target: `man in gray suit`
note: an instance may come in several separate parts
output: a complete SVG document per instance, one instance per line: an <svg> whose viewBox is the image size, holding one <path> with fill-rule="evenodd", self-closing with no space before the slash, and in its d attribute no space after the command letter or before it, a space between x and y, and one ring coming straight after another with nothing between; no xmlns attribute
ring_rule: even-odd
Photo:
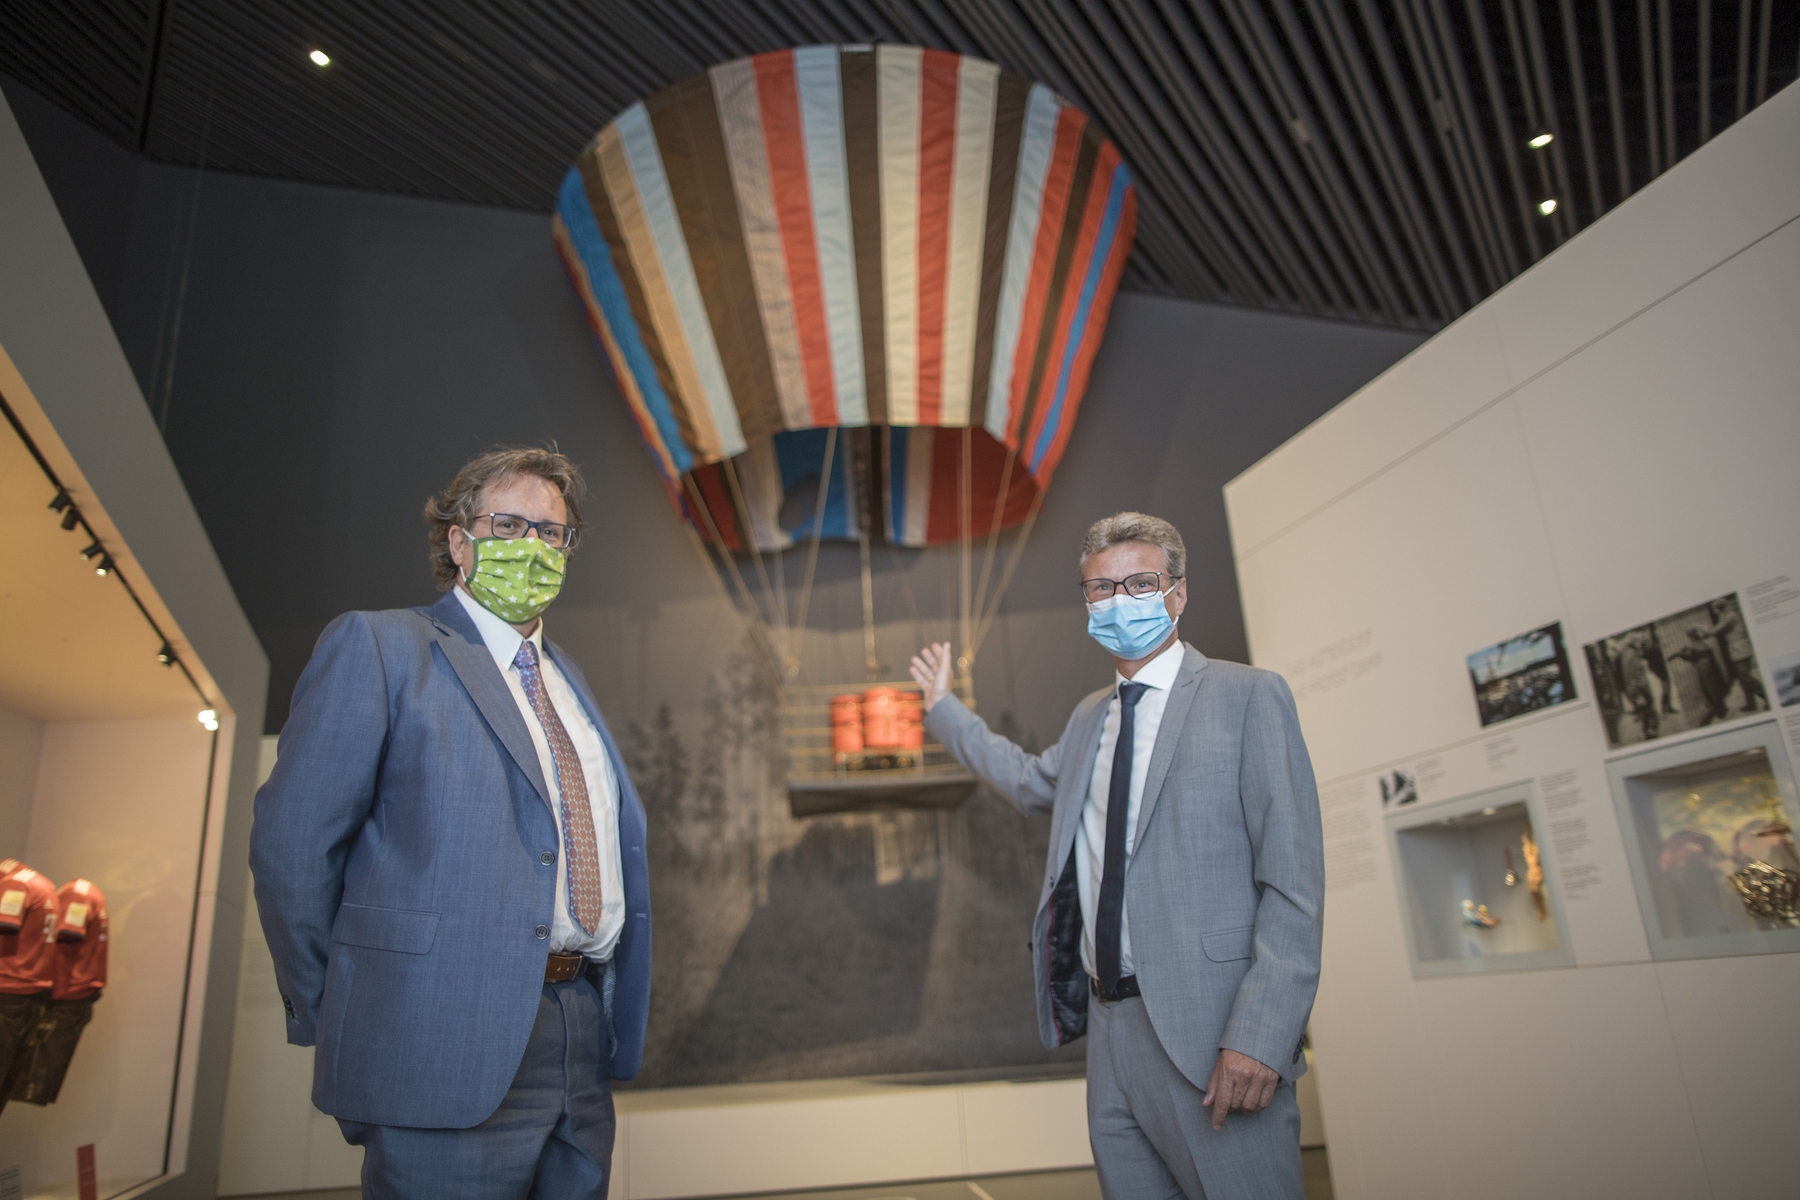
<svg viewBox="0 0 1800 1200"><path fill-rule="evenodd" d="M1081 547L1080 578L1092 635L1114 655L1118 678L1078 704L1057 744L1035 756L993 732L951 693L951 646L927 646L911 663L927 706L926 726L960 762L1024 813L1052 812L1050 850L1032 940L1040 1036L1052 1048L1089 1033L1087 1097L1090 1137L1103 1193L1111 1200L1302 1198L1295 1080L1306 1070L1301 1047L1318 980L1324 876L1316 786L1289 689L1276 673L1207 658L1179 640L1176 623L1187 601L1184 542L1171 524L1143 514L1123 512L1092 525Z"/></svg>
<svg viewBox="0 0 1800 1200"><path fill-rule="evenodd" d="M258 794L251 850L256 896L287 1015L289 1042L316 1046L313 1101L364 1149L363 1196L422 1200L605 1197L615 1130L611 1080L632 1078L642 1058L650 980L650 929L643 810L579 667L544 636L540 615L555 597L580 529L577 469L555 450L494 450L468 463L447 490L427 503L432 567L445 594L433 607L345 614L326 628L297 687L273 775Z"/></svg>

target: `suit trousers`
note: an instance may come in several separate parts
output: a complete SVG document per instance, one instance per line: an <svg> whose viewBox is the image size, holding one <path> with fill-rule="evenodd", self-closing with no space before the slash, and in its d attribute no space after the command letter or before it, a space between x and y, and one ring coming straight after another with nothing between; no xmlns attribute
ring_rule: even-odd
<svg viewBox="0 0 1800 1200"><path fill-rule="evenodd" d="M612 977L610 964L569 982L544 984L535 1023L514 1080L496 1112L470 1129L407 1128L339 1120L347 1142L365 1147L362 1183L363 1200L604 1200L608 1190L616 1120L611 1085L613 1041L609 1005Z"/></svg>
<svg viewBox="0 0 1800 1200"><path fill-rule="evenodd" d="M1201 1105L1205 1091L1188 1080L1170 1059L1157 1036L1141 996L1110 1003L1091 996L1088 1013L1087 1103L1091 1143L1102 1193L1106 1200L1304 1200L1303 1173L1299 1146L1300 1115L1292 1083L1281 1082L1269 1107L1257 1114L1231 1113L1220 1131L1211 1127L1212 1110Z"/></svg>

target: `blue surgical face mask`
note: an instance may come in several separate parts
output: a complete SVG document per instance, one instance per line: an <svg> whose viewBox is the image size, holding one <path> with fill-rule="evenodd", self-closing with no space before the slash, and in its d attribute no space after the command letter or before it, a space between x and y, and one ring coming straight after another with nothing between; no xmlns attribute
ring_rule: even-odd
<svg viewBox="0 0 1800 1200"><path fill-rule="evenodd" d="M1177 624L1165 605L1167 591L1140 597L1132 597L1121 591L1107 600L1089 604L1088 633L1116 657L1128 661L1142 658L1162 643Z"/></svg>

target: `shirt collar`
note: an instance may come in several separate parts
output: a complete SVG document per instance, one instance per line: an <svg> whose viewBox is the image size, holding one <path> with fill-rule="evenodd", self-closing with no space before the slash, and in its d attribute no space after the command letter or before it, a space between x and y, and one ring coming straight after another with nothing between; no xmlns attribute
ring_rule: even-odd
<svg viewBox="0 0 1800 1200"><path fill-rule="evenodd" d="M1185 648L1181 639L1176 639L1171 645L1142 667L1130 682L1141 683L1159 690L1167 690L1171 688L1179 673L1185 654ZM1122 675L1115 673L1117 685L1127 682Z"/></svg>
<svg viewBox="0 0 1800 1200"><path fill-rule="evenodd" d="M478 632L503 673L512 667L520 646L526 640L532 641L541 663L543 655L543 622L541 617L530 639L525 639L513 626L480 605L461 586L453 586L453 593L475 624Z"/></svg>

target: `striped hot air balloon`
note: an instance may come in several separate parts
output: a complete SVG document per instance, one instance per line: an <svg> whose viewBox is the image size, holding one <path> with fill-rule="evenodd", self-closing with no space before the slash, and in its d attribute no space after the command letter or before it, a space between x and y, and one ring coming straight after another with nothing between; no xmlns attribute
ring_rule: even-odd
<svg viewBox="0 0 1800 1200"><path fill-rule="evenodd" d="M1041 497L1064 450L1135 231L1135 189L1117 150L1082 113L1045 88L979 59L911 46L807 46L724 63L635 104L599 132L561 184L554 225L556 243L671 497L708 540L725 549L781 550L800 537L857 538L877 527L894 543L919 547L983 534L1021 522ZM822 518L814 518L820 474L828 476Z"/></svg>

